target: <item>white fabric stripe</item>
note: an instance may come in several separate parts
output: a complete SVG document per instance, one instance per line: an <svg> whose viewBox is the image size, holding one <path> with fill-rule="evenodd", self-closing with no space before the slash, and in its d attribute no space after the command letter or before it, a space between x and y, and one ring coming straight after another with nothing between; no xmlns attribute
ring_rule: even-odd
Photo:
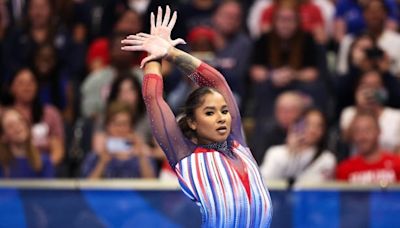
<svg viewBox="0 0 400 228"><path fill-rule="evenodd" d="M195 190L193 185L191 184L188 172L188 165L187 163L189 162L187 158L185 158L178 163L179 164L178 169L179 167L179 173L185 182L186 185L190 190L192 194L195 198L198 198L198 196Z"/></svg>
<svg viewBox="0 0 400 228"><path fill-rule="evenodd" d="M177 174L182 191L192 200L197 200L195 195L190 186L181 174L181 172L179 170L178 165L176 165L176 174ZM183 185L185 186L182 186Z"/></svg>
<svg viewBox="0 0 400 228"><path fill-rule="evenodd" d="M186 156L179 164L180 164L180 168L179 166L183 179L184 178L187 185L193 193L193 195L197 196L196 195L196 191L195 193L194 187L189 180L188 182L187 180L189 179L188 168L188 160Z"/></svg>
<svg viewBox="0 0 400 228"><path fill-rule="evenodd" d="M205 199L200 187L199 182L198 182L201 177L197 175L197 169L196 171L197 164L195 159L198 154L194 154L193 156L190 156L190 160L189 162L191 163L192 177L188 177L189 182L190 181L192 180L194 185L193 188L196 189L197 194L199 202L206 202L204 201L208 199ZM204 210L205 216L207 216L207 212L208 211Z"/></svg>
<svg viewBox="0 0 400 228"><path fill-rule="evenodd" d="M219 154L216 154L216 163L217 167L221 167L219 170L221 179L223 183L225 190L224 194L225 200L225 213L227 216L228 221L236 219L234 217L233 219L234 212L234 208L229 206L228 205L235 201L234 195L232 191L230 182L229 181L227 170L223 169L223 161L221 161L225 158Z"/></svg>
<svg viewBox="0 0 400 228"><path fill-rule="evenodd" d="M215 152L211 153L207 153L207 156L210 166L209 165L211 177L214 181L213 190L214 188L214 193L217 197L216 196L217 202L217 206L219 214L221 218L226 218L226 205L223 187L223 184L219 179L217 168L215 164L214 155L215 157ZM216 224L219 226L223 226L223 219L219 219L220 223Z"/></svg>
<svg viewBox="0 0 400 228"><path fill-rule="evenodd" d="M204 189L204 193L201 188L200 182L198 182L198 189L201 189L200 191L204 198L206 198L207 208L208 208L210 213L208 216L209 219L213 219L215 216L215 211L216 209L214 203L213 205L214 199L211 189L210 184L208 181L205 165L205 162L204 157L205 153L199 153L197 154L198 160L198 164L197 164L199 168L200 174Z"/></svg>

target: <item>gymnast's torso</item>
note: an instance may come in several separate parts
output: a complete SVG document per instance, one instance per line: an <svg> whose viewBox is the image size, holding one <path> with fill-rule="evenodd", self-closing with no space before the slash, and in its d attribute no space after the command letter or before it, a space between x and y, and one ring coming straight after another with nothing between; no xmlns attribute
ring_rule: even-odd
<svg viewBox="0 0 400 228"><path fill-rule="evenodd" d="M188 156L184 158L176 164L175 169L182 189L187 196L198 204L202 213L203 227L269 227L272 213L272 209L270 197L259 172L258 167L248 148L246 148L233 140L230 147L232 155L227 154L213 149L198 147ZM241 166L236 165L239 163Z"/></svg>

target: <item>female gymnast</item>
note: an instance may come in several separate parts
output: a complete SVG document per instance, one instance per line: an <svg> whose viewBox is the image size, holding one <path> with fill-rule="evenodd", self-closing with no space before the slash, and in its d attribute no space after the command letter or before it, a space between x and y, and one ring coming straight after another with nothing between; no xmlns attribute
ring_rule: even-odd
<svg viewBox="0 0 400 228"><path fill-rule="evenodd" d="M176 21L177 15L175 11L170 21L170 10L167 6L164 19L162 19L162 10L159 6L156 21L153 12L151 16L151 30L150 34L141 33L129 36L121 42L125 45L122 50L133 51L147 51L148 55L142 62L145 74L143 84L143 96L151 122L153 132L159 144L165 153L171 166L177 174L182 190L187 196L198 204L201 209L203 227L269 227L272 214L272 206L269 194L260 174L257 164L246 144L242 132L240 114L232 93L225 79L218 71L194 57L173 47L178 44L185 42L181 39L171 40L170 35ZM182 117L177 124L175 117L167 104L163 99L163 80L161 74L161 59L165 59L178 67L200 87L190 94L186 102Z"/></svg>

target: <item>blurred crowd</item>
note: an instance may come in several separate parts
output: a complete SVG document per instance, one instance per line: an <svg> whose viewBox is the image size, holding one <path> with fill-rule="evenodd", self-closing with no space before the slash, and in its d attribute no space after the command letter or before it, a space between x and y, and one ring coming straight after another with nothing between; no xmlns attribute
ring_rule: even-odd
<svg viewBox="0 0 400 228"><path fill-rule="evenodd" d="M178 12L178 20L173 33L173 38L183 37L189 44L179 47L216 68L224 75L234 94L241 111L247 142L266 180L286 180L291 184L306 181L320 182L338 180L360 183L372 183L389 184L400 179L400 0L256 0L250 1L212 0L0 0L0 85L1 89L0 110L0 178L158 178L167 180L177 178L152 135L141 95L142 70L139 66L146 53L121 51L121 40L131 33L148 32L150 13L168 4ZM177 116L186 97L194 87L191 81L173 66L163 63L165 98Z"/></svg>

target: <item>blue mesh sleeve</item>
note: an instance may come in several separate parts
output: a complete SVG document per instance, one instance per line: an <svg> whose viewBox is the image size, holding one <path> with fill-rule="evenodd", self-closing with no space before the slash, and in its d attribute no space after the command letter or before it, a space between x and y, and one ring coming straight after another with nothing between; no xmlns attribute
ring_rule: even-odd
<svg viewBox="0 0 400 228"><path fill-rule="evenodd" d="M163 82L161 76L153 74L146 74L143 83L143 96L147 111L150 121L153 134L161 148L162 148L168 159L170 166L174 167L177 162L190 154L195 149L195 145L185 138L176 122L175 116L163 98Z"/></svg>

